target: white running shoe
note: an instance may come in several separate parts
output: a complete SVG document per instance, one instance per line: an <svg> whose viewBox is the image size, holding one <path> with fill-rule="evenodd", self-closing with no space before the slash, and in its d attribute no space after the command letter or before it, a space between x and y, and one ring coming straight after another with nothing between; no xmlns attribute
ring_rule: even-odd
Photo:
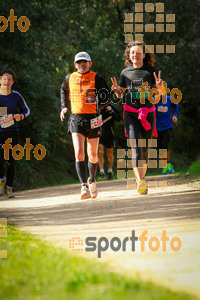
<svg viewBox="0 0 200 300"><path fill-rule="evenodd" d="M97 197L98 193L96 185L96 182L91 182L90 184L90 178L88 178L88 182L89 190L91 195L91 199L95 199Z"/></svg>
<svg viewBox="0 0 200 300"><path fill-rule="evenodd" d="M90 194L88 187L85 185L84 184L81 188L81 198L80 199L82 200L87 199L91 197Z"/></svg>

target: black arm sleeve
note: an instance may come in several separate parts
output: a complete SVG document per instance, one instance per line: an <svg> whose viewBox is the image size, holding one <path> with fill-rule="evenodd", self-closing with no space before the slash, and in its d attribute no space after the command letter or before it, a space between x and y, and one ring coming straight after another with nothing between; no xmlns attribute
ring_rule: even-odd
<svg viewBox="0 0 200 300"><path fill-rule="evenodd" d="M69 100L69 80L70 74L67 74L67 75L64 80L61 86L60 94L61 102L61 109L66 108L68 108Z"/></svg>
<svg viewBox="0 0 200 300"><path fill-rule="evenodd" d="M109 103L110 101L110 94L109 89L106 82L103 77L99 74L96 74L95 79L95 87L97 92L98 100L98 105L105 105Z"/></svg>

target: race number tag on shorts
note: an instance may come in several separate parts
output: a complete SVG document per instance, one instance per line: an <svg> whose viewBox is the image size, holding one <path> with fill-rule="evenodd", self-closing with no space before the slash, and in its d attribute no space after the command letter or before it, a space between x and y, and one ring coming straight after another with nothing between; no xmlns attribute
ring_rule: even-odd
<svg viewBox="0 0 200 300"><path fill-rule="evenodd" d="M10 115L6 115L2 117L1 116L0 122L1 128L5 128L9 127L14 124L14 122L12 114L8 114Z"/></svg>
<svg viewBox="0 0 200 300"><path fill-rule="evenodd" d="M96 128L102 125L103 124L102 119L102 115L99 115L99 116L95 118L90 120L91 125L91 129Z"/></svg>

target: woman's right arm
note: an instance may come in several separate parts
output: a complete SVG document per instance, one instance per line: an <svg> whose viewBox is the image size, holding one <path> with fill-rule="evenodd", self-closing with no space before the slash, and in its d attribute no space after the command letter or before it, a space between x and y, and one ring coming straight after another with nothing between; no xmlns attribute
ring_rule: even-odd
<svg viewBox="0 0 200 300"><path fill-rule="evenodd" d="M121 87L119 86L115 77L111 78L111 80L113 85L111 86L111 90L114 91L114 92L117 97L118 98L122 98L124 96L126 89L127 88Z"/></svg>
<svg viewBox="0 0 200 300"><path fill-rule="evenodd" d="M67 74L67 75L64 80L61 86L60 94L61 102L61 108L60 117L61 121L63 121L68 110L69 98L69 80L70 74Z"/></svg>

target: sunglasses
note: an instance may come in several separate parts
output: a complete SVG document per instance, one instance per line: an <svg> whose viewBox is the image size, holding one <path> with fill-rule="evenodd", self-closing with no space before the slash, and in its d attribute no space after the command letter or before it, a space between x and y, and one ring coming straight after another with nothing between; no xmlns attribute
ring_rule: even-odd
<svg viewBox="0 0 200 300"><path fill-rule="evenodd" d="M87 63L87 61L85 60L80 60L76 62L78 64L83 63Z"/></svg>

